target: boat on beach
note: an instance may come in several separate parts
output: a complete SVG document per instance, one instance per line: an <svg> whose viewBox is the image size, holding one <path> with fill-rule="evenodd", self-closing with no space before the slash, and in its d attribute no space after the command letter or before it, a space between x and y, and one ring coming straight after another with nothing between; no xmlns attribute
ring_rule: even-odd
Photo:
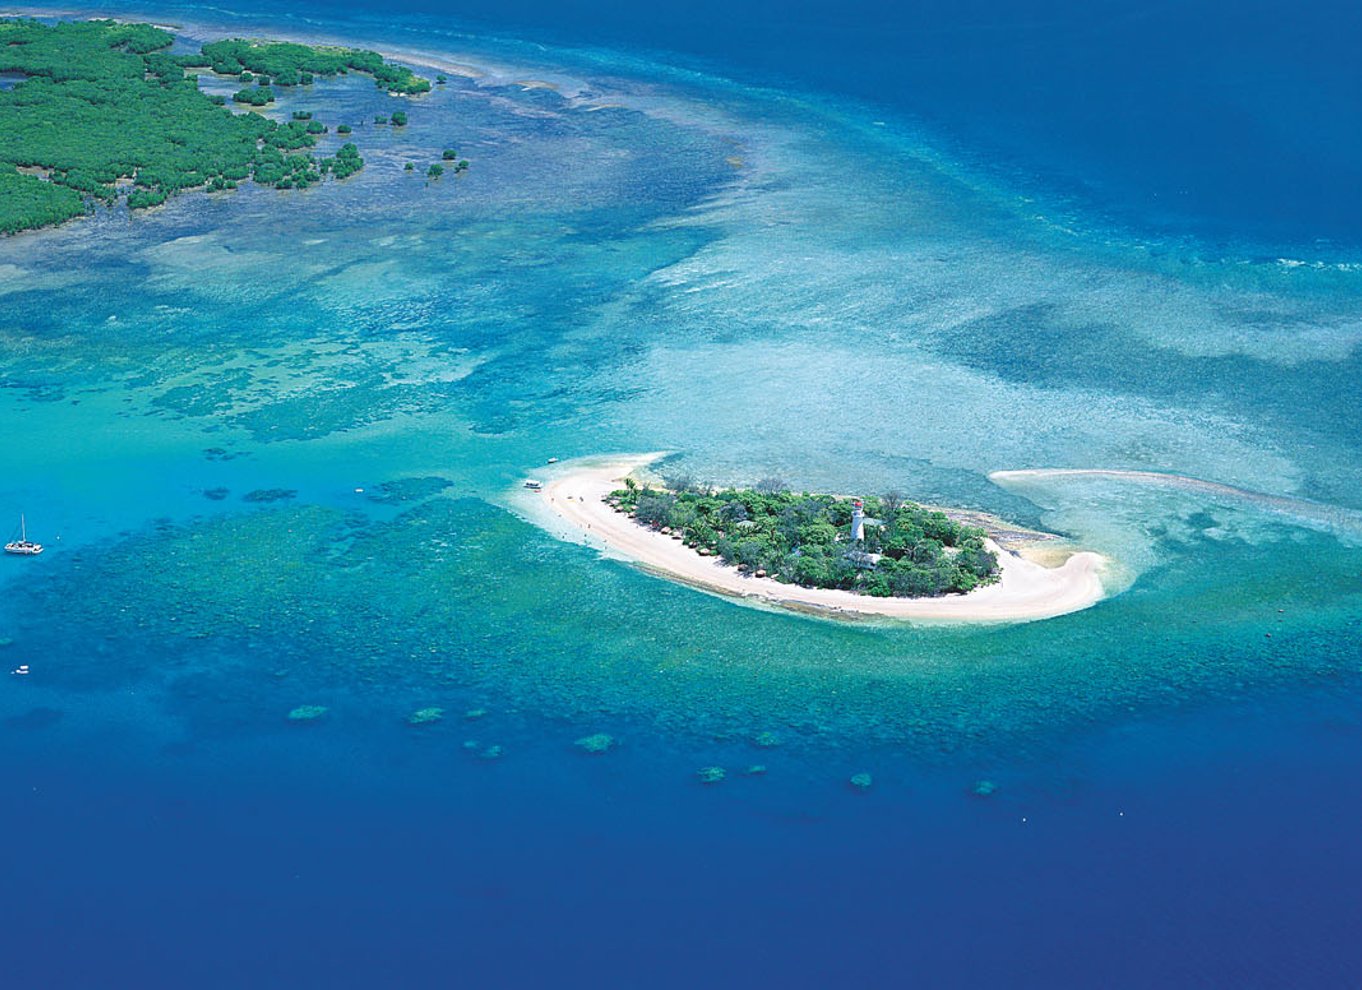
<svg viewBox="0 0 1362 990"><path fill-rule="evenodd" d="M11 541L4 546L5 553L14 555L29 556L35 556L43 552L43 545L28 540L26 534L26 518L21 514L19 533L19 539Z"/></svg>

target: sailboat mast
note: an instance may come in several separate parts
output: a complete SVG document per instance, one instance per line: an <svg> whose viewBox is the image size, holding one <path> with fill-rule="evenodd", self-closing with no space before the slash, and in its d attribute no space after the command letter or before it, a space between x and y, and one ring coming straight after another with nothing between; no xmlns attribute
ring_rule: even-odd
<svg viewBox="0 0 1362 990"><path fill-rule="evenodd" d="M26 542L26 522L24 514L21 513L21 543Z"/></svg>

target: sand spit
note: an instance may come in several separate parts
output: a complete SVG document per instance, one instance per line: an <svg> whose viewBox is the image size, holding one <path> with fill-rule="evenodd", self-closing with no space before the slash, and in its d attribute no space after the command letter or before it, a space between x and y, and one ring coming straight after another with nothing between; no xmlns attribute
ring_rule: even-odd
<svg viewBox="0 0 1362 990"><path fill-rule="evenodd" d="M1362 511L1296 497L1275 495L1185 476L1153 471L1063 468L1059 469L1034 469L992 472L990 479L1004 487L1021 487L1033 482L1043 483L1054 480L1094 478L1113 480L1152 487L1188 492L1227 502L1244 504L1313 528L1356 539L1362 536Z"/></svg>
<svg viewBox="0 0 1362 990"><path fill-rule="evenodd" d="M769 579L745 575L711 557L704 557L667 536L639 525L602 502L605 496L623 485L623 479L663 456L656 453L573 461L544 472L538 492L518 488L513 501L524 516L560 538L593 546L605 555L627 560L654 574L753 605L776 607L830 618L850 620L885 619L931 622L1015 622L1048 618L1084 609L1099 601L1105 594L1101 574L1107 559L1092 551L1072 552L1060 566L1048 567L989 541L990 548L997 552L1002 573L999 583L966 594L920 599L874 598L839 590L803 588Z"/></svg>

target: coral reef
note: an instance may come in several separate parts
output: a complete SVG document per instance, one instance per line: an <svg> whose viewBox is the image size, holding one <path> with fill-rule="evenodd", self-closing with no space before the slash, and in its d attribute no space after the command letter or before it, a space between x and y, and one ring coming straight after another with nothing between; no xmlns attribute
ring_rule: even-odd
<svg viewBox="0 0 1362 990"><path fill-rule="evenodd" d="M448 479L436 476L426 476L383 482L366 493L366 499L381 504L398 504L406 502L417 501L439 494L453 485Z"/></svg>
<svg viewBox="0 0 1362 990"><path fill-rule="evenodd" d="M250 503L269 503L294 499L297 494L296 490L288 489L257 489L243 495L241 500Z"/></svg>
<svg viewBox="0 0 1362 990"><path fill-rule="evenodd" d="M409 725L418 726L439 722L444 717L444 708L432 706L419 709L408 715L406 720Z"/></svg>
<svg viewBox="0 0 1362 990"><path fill-rule="evenodd" d="M595 754L605 753L616 745L616 740L611 735L604 733L596 733L576 740L574 745L588 753Z"/></svg>
<svg viewBox="0 0 1362 990"><path fill-rule="evenodd" d="M287 716L290 721L299 722L313 721L320 718L330 710L326 706L316 705L301 705L291 710Z"/></svg>

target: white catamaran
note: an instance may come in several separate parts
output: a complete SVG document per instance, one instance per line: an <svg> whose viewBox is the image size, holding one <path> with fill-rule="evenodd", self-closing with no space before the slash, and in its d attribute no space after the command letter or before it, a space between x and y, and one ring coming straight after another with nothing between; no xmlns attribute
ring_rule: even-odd
<svg viewBox="0 0 1362 990"><path fill-rule="evenodd" d="M21 513L20 536L18 540L7 543L4 547L4 551L9 554L31 556L43 553L43 545L27 540L26 531L26 522L24 517Z"/></svg>

